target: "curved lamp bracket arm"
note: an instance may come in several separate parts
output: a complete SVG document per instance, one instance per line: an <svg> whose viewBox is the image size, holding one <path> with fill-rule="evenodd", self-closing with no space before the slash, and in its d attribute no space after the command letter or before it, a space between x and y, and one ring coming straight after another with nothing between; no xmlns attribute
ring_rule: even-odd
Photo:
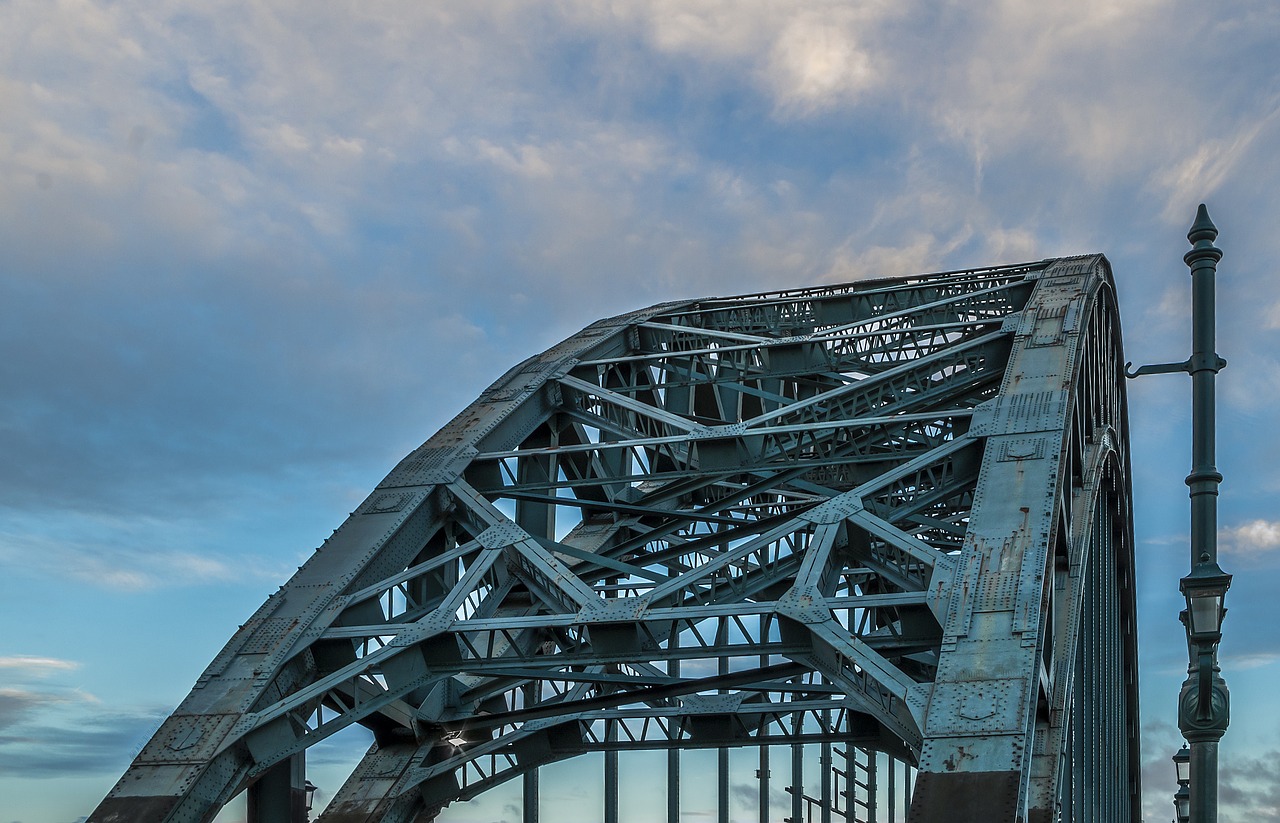
<svg viewBox="0 0 1280 823"><path fill-rule="evenodd" d="M1193 356L1185 361L1178 363L1172 363L1148 365L1141 366L1136 369L1131 369L1132 362L1125 362L1125 377L1131 379L1147 375L1183 372L1191 374L1197 371L1206 370L1217 372L1226 367L1227 361L1213 353L1211 361L1202 357Z"/></svg>

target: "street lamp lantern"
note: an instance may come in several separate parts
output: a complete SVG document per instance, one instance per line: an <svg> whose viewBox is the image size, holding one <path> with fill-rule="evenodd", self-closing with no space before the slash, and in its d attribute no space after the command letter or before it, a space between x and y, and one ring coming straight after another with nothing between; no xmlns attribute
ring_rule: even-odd
<svg viewBox="0 0 1280 823"><path fill-rule="evenodd" d="M313 808L314 798L318 787L307 778L303 787L304 795L304 808L307 813L311 812Z"/></svg>
<svg viewBox="0 0 1280 823"><path fill-rule="evenodd" d="M1188 575L1180 580L1180 587L1187 601L1188 629L1191 640L1196 643L1217 643L1221 638L1221 625L1226 612L1224 605L1225 595L1233 577L1226 573L1213 561L1208 553L1202 553L1199 560Z"/></svg>
<svg viewBox="0 0 1280 823"><path fill-rule="evenodd" d="M1172 757L1175 766L1177 783L1181 787L1185 787L1189 785L1190 781L1190 752L1188 746L1184 743L1182 747Z"/></svg>
<svg viewBox="0 0 1280 823"><path fill-rule="evenodd" d="M1190 817L1190 792L1188 786L1182 784L1174 796L1174 802L1177 819L1177 823L1189 823Z"/></svg>

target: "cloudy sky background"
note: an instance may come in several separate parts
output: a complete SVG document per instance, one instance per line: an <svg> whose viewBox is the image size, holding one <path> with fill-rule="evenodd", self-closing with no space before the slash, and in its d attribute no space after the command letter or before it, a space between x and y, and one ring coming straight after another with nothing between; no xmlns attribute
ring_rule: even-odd
<svg viewBox="0 0 1280 823"><path fill-rule="evenodd" d="M1280 570L1280 439L1280 284L1273 263L1280 258L1280 5L1269 0L1006 2L671 0L350 3L291 0L5 0L0 3L0 662L0 821L69 823L90 812L232 632L396 463L508 367L599 318L660 301L1103 251L1117 271L1129 359L1142 363L1182 360L1189 351L1189 279L1181 260L1196 205L1205 200L1222 232L1219 351L1231 364L1220 378L1223 566L1236 575L1223 655L1235 720L1222 749L1224 823L1280 820L1277 599ZM1174 700L1185 664L1176 581L1186 571L1189 380L1165 375L1132 383L1147 821L1171 818ZM359 736L313 751L317 784L333 790ZM450 821L514 819L499 801L449 810ZM595 800L567 769L543 798Z"/></svg>

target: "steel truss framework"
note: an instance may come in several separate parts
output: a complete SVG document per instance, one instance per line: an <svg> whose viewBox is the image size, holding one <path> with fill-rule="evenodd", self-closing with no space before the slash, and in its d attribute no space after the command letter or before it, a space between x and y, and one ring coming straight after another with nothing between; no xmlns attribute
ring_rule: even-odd
<svg viewBox="0 0 1280 823"><path fill-rule="evenodd" d="M1133 568L1123 360L1113 285L1106 259L1095 256L732 298L671 303L602 321L507 373L441 431L402 461L297 573L240 628L89 820L206 821L247 786L259 820L296 813L303 750L352 723L372 728L377 741L320 818L331 823L432 820L444 806L521 775L528 816L537 816L537 767L589 751L606 751L606 820L617 817L617 751L668 749L678 786L678 751L693 748L762 747L762 783L770 745L823 745L825 773L845 775L847 798L824 781L818 799L793 786L795 818L813 801L851 820L873 819L876 804L851 789L875 787L876 751L917 768L910 820L1139 820Z"/></svg>

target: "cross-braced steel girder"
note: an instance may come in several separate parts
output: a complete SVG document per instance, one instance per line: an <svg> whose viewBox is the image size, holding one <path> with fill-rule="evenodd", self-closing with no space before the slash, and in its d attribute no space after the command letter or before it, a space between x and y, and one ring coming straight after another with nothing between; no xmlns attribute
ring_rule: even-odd
<svg viewBox="0 0 1280 823"><path fill-rule="evenodd" d="M376 742L320 819L332 823L431 820L445 805L524 774L528 793L538 766L587 752L820 744L828 773L835 744L870 798L846 802L845 820L872 819L874 804L875 750L919 768L910 820L1137 820L1136 675L1126 418L1118 318L1108 264L1095 256L747 296L665 304L600 322L507 373L435 436L404 459L295 575L242 626L89 820L206 821L245 787L265 786L313 744L356 722L373 730ZM795 803L837 804L825 782L818 797L791 786Z"/></svg>

